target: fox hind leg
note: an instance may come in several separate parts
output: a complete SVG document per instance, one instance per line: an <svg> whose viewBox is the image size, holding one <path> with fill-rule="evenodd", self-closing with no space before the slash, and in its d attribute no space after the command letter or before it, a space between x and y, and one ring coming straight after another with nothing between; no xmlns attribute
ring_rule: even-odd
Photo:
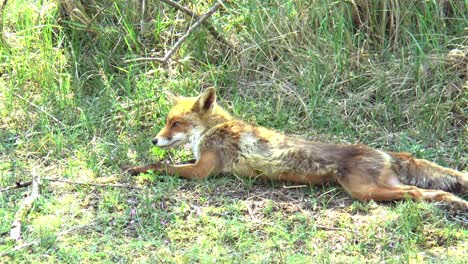
<svg viewBox="0 0 468 264"><path fill-rule="evenodd" d="M440 190L435 190L423 189L413 186L394 186L390 187L386 186L384 187L374 186L368 189L368 193L363 195L360 193L358 199L363 200L387 201L396 200L400 200L408 198L411 198L415 200L423 200L433 202L441 202L449 204L458 208L464 209L468 209L468 202L450 193Z"/></svg>
<svg viewBox="0 0 468 264"><path fill-rule="evenodd" d="M395 184L381 183L377 180L365 182L364 180L366 179L370 180L370 177L364 177L355 174L351 174L339 180L339 182L353 198L363 201L373 200L378 201L385 201L400 200L410 198L416 200L434 201L446 203L461 209L468 210L468 202L456 196L451 193L440 190L423 189L419 187L400 184ZM392 175L389 177L396 177ZM392 182L399 182L397 180Z"/></svg>

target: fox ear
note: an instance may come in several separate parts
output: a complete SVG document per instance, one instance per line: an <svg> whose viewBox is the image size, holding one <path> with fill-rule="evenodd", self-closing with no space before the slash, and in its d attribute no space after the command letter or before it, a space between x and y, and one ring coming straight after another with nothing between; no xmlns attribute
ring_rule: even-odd
<svg viewBox="0 0 468 264"><path fill-rule="evenodd" d="M167 100L173 105L175 105L178 101L179 100L179 96L175 95L169 91L165 90L164 93Z"/></svg>
<svg viewBox="0 0 468 264"><path fill-rule="evenodd" d="M212 109L216 103L216 93L215 88L211 87L207 89L197 98L193 110L197 111L201 113L204 113Z"/></svg>

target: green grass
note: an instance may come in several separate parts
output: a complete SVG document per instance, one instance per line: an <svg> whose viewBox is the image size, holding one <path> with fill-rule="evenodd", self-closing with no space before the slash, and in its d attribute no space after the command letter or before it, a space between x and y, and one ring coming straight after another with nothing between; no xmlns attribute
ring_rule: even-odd
<svg viewBox="0 0 468 264"><path fill-rule="evenodd" d="M136 189L87 186L44 181L40 196L24 221L22 230L23 240L17 243L8 239L11 222L29 188L0 192L0 253L9 252L0 262L47 262L58 263L95 262L310 263L348 262L393 263L467 263L468 234L466 213L455 212L439 205L406 201L390 203L363 203L351 200L343 190L335 186L294 188L284 188L282 183L240 179L233 176L211 178L204 181L189 181L163 175L148 174L132 177L121 173L120 166L164 159L179 161L191 155L183 150L162 151L151 146L151 139L163 125L169 105L164 96L164 89L191 96L210 86L217 87L220 103L242 119L290 133L299 134L318 140L339 143L361 142L384 150L405 151L459 170L467 169L467 105L466 62L468 46L466 41L467 15L465 1L230 1L212 17L211 22L237 49L232 51L220 44L203 28L195 32L174 56L175 61L165 65L154 63L124 63L126 59L147 56L162 56L193 21L158 1L146 1L144 13L139 1L93 1L93 5L77 6L74 15L55 1L18 1L8 1L3 13L2 36L0 46L0 188L30 179L34 167L42 177L106 184L124 183L141 187ZM178 1L199 13L206 12L214 1ZM15 251L15 246L38 240L37 245Z"/></svg>

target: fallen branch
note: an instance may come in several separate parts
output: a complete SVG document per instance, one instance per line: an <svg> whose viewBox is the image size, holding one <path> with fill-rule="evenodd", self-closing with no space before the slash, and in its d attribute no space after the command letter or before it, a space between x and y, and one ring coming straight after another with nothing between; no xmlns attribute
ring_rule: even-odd
<svg viewBox="0 0 468 264"><path fill-rule="evenodd" d="M28 247L32 246L39 245L41 240L39 239L33 241L19 245L10 250L5 251L1 253L0 252L0 257L4 257L5 256L21 250ZM67 230L61 232L57 234L57 240L68 234L73 232L90 226L94 224L95 224L96 221L94 221L90 223L85 225L77 226L71 228Z"/></svg>
<svg viewBox="0 0 468 264"><path fill-rule="evenodd" d="M165 55L163 58L157 57L150 57L131 59L124 61L127 63L131 62L135 62L156 61L162 63L167 63L168 61L172 56L180 47L186 40L191 33L203 24L205 20L209 18L222 4L221 2L217 2L210 10L199 18L187 31L174 45Z"/></svg>
<svg viewBox="0 0 468 264"><path fill-rule="evenodd" d="M121 184L102 184L96 183L80 182L67 180L63 179L55 178L43 178L43 180L49 181L66 183L70 184L81 185L93 186L102 187L123 188L128 188L142 190L142 188L133 185Z"/></svg>
<svg viewBox="0 0 468 264"><path fill-rule="evenodd" d="M184 6L183 6L178 3L171 0L160 0L160 1L169 5L185 13L189 16L196 20L200 20L200 16ZM231 44L220 35L216 30L214 26L207 21L205 21L203 25L207 28L211 35L218 41L230 48L233 48L233 45Z"/></svg>
<svg viewBox="0 0 468 264"><path fill-rule="evenodd" d="M9 186L2 189L0 189L0 193L15 189L24 188L30 186L32 183L32 181L24 182L19 182L19 181L14 184L16 185Z"/></svg>
<svg viewBox="0 0 468 264"><path fill-rule="evenodd" d="M21 237L21 224L23 220L33 205L35 200L39 197L40 193L40 178L37 173L33 171L32 180L32 186L31 193L26 197L18 210L15 215L14 220L11 226L10 234L10 238L16 241L19 241Z"/></svg>
<svg viewBox="0 0 468 264"><path fill-rule="evenodd" d="M70 184L83 185L102 187L122 188L126 188L142 190L142 188L133 185L121 184L101 184L95 183L79 182L67 180L56 178L42 178L42 180L48 181L61 182ZM25 183L18 182L14 185L6 187L0 190L0 193L5 192L10 190L22 188L30 186L32 184L32 180L28 182L23 182Z"/></svg>

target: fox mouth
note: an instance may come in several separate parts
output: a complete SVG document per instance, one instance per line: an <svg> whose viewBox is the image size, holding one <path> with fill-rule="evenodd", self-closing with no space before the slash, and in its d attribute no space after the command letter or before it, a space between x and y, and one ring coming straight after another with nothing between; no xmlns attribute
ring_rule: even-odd
<svg viewBox="0 0 468 264"><path fill-rule="evenodd" d="M183 140L176 140L170 143L171 144L157 146L157 147L162 148L170 148L176 146L181 145L182 141Z"/></svg>

